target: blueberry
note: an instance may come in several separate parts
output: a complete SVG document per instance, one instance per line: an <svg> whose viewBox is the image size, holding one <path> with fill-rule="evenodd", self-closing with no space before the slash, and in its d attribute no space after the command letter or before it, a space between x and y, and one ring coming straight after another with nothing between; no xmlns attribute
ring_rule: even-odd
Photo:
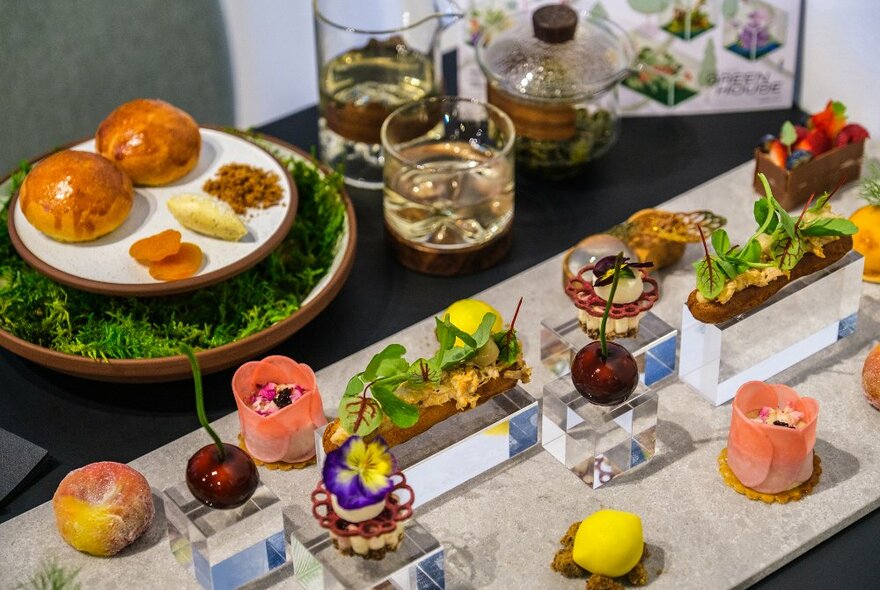
<svg viewBox="0 0 880 590"><path fill-rule="evenodd" d="M771 145L777 138L771 134L767 134L762 136L756 146L765 153L769 153Z"/></svg>
<svg viewBox="0 0 880 590"><path fill-rule="evenodd" d="M788 157L786 161L786 169L791 170L800 165L807 163L813 158L813 154L809 151L805 150L794 150Z"/></svg>

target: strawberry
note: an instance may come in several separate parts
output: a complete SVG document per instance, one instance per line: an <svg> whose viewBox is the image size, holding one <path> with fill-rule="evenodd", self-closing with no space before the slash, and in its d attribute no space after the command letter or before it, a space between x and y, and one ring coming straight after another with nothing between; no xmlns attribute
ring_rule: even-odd
<svg viewBox="0 0 880 590"><path fill-rule="evenodd" d="M836 138L837 134L846 124L846 107L841 103L837 101L829 101L824 110L811 116L808 122L808 126L812 129L822 129L830 139Z"/></svg>
<svg viewBox="0 0 880 590"><path fill-rule="evenodd" d="M808 133L809 129L802 125L795 125L794 127L797 135L796 142L804 139Z"/></svg>
<svg viewBox="0 0 880 590"><path fill-rule="evenodd" d="M784 145L779 140L775 140L771 143L768 155L769 159L777 166L784 169L788 153Z"/></svg>
<svg viewBox="0 0 880 590"><path fill-rule="evenodd" d="M829 150L832 146L832 141L828 134L821 128L812 128L805 138L794 145L794 149L801 150L805 150L811 152L815 157Z"/></svg>
<svg viewBox="0 0 880 590"><path fill-rule="evenodd" d="M838 147L846 145L850 143L854 143L862 141L869 137L868 131L860 125L856 124L848 124L840 130L834 142L834 146Z"/></svg>

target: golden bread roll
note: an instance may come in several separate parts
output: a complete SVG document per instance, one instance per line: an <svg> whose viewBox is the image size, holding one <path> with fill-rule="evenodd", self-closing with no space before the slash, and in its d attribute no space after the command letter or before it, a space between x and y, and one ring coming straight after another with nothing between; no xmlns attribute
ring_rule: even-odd
<svg viewBox="0 0 880 590"><path fill-rule="evenodd" d="M45 234L59 241L76 242L93 240L118 228L125 220L131 211L133 199L133 189L131 179L111 162L99 154L69 150L65 150L54 154L41 161L27 174L19 192L19 205L23 214L32 225Z"/></svg>
<svg viewBox="0 0 880 590"><path fill-rule="evenodd" d="M96 135L96 150L118 165L138 185L157 186L167 184L185 175L194 168L198 161L201 147L201 138L198 125L187 113L161 100L149 99L137 99L119 106L99 125Z"/></svg>

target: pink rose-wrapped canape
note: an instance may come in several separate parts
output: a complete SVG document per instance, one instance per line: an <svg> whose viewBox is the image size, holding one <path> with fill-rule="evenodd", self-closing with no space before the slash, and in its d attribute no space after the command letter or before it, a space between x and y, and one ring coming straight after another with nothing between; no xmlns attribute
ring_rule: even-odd
<svg viewBox="0 0 880 590"><path fill-rule="evenodd" d="M789 386L752 381L741 385L734 399L727 454L727 464L742 484L756 491L769 494L775 494L795 488L808 480L813 473L813 451L815 443L818 412L817 400L800 396Z"/></svg>
<svg viewBox="0 0 880 590"><path fill-rule="evenodd" d="M243 364L233 375L232 386L238 408L242 435L249 453L258 460L269 463L279 462L298 463L312 459L315 455L314 431L327 423L314 372L305 364L298 363L287 357L277 355Z"/></svg>

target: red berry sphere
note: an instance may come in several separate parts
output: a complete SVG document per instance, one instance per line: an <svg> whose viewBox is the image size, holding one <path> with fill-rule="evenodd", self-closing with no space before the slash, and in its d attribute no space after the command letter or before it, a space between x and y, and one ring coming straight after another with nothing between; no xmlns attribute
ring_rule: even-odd
<svg viewBox="0 0 880 590"><path fill-rule="evenodd" d="M635 390L638 384L638 367L632 354L624 347L613 342L607 342L607 357L602 356L602 344L598 341L593 341L582 348L576 355L572 363L571 374L573 383L578 392L594 405L615 406L625 401Z"/></svg>
<svg viewBox="0 0 880 590"><path fill-rule="evenodd" d="M198 450L188 461L186 471L186 481L189 489L195 498L206 505L213 508L227 509L239 507L250 499L259 484L259 477L256 466L251 458L242 449L227 443L223 443L225 455L221 458L218 446L212 443Z"/></svg>

